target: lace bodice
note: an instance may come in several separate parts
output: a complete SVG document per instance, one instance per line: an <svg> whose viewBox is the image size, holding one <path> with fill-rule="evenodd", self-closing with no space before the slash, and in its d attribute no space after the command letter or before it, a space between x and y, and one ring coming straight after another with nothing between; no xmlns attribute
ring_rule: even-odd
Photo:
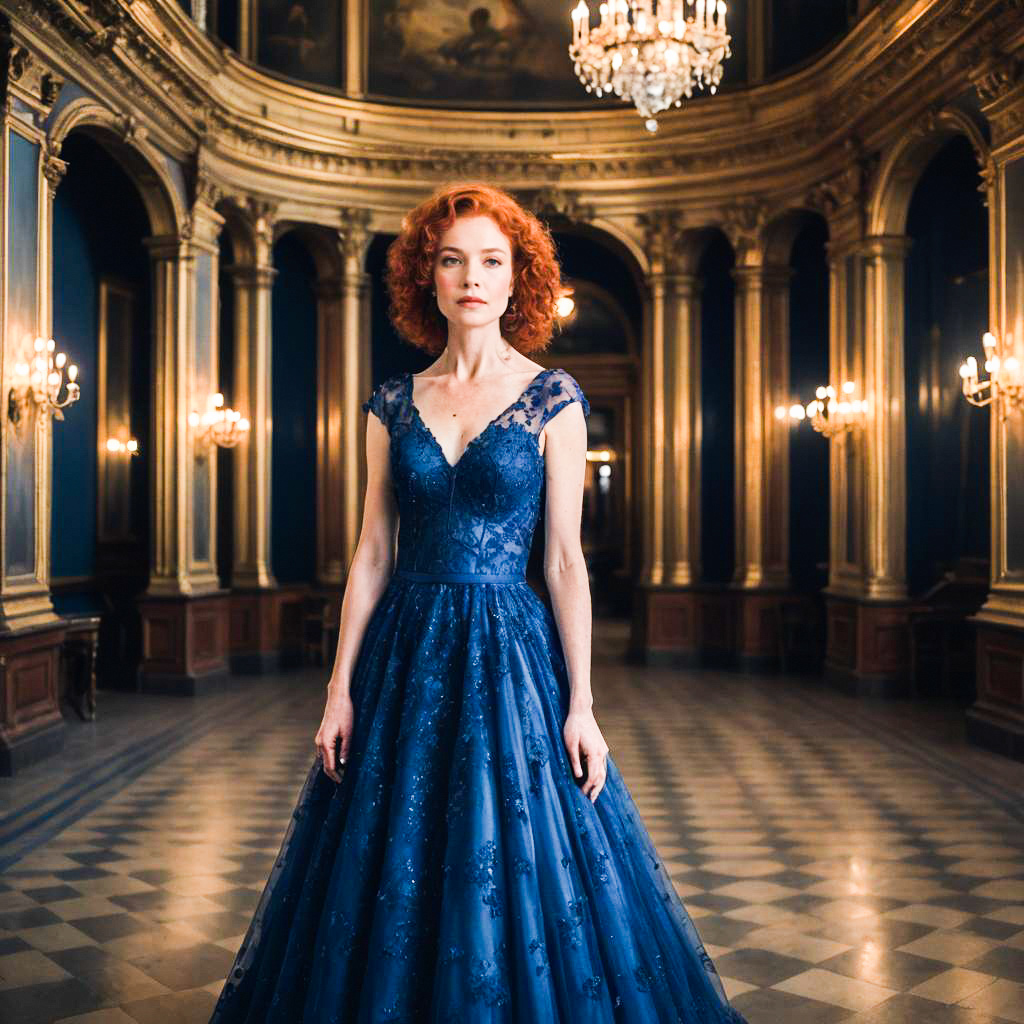
<svg viewBox="0 0 1024 1024"><path fill-rule="evenodd" d="M566 370L551 368L540 371L515 402L488 423L452 466L412 401L413 379L408 371L378 384L362 408L375 414L389 430L391 472L400 517L396 568L426 573L523 574L539 512L545 460L538 447L538 435L560 410L574 401L581 402L585 416L589 416L589 404L576 380Z"/></svg>

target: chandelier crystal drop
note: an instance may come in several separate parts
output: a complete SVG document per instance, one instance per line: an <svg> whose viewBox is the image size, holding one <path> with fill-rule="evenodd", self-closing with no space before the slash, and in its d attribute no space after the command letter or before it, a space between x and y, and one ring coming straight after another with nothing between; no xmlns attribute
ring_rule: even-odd
<svg viewBox="0 0 1024 1024"><path fill-rule="evenodd" d="M572 10L573 40L568 52L579 80L598 97L611 93L634 103L650 132L657 131L657 114L692 97L694 86L715 92L723 74L722 61L731 55L726 27L726 4L721 0L606 0L599 5L600 24L591 29L589 6L583 0Z"/></svg>

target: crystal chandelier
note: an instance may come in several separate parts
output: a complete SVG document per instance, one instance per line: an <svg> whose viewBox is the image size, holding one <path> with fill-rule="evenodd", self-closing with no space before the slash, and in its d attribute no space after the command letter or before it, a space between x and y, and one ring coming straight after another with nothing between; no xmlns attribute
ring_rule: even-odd
<svg viewBox="0 0 1024 1024"><path fill-rule="evenodd" d="M658 131L655 115L673 105L680 106L683 98L691 98L694 86L715 92L723 73L722 61L731 55L726 27L726 4L721 0L606 0L599 5L600 25L591 29L590 10L585 0L581 0L572 13L573 41L568 50L577 75L588 91L600 97L608 91L634 103L650 132Z"/></svg>

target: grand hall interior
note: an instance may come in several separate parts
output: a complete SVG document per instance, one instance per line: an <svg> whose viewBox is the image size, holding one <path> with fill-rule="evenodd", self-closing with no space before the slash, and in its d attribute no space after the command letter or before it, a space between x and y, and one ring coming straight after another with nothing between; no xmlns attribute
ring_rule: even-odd
<svg viewBox="0 0 1024 1024"><path fill-rule="evenodd" d="M392 377L411 381L437 357L403 339L391 317L387 261L409 211L447 184L482 182L506 192L551 234L564 282L549 346L531 358L576 380L588 402L580 532L592 602L593 711L661 859L657 870L686 907L732 1006L747 1024L1007 1024L1024 1018L1024 2L1018 0L127 0L0 0L3 413L0 440L0 1021L16 1024L207 1024L293 825L342 631L342 601L360 538L369 481L367 396ZM360 1009L359 1022L668 1021L669 1016L596 1016L588 991L550 1017L478 992L459 1015ZM550 610L543 524L535 529L524 575L540 606ZM317 1014L247 1017L255 1021L356 1021L355 1007Z"/></svg>

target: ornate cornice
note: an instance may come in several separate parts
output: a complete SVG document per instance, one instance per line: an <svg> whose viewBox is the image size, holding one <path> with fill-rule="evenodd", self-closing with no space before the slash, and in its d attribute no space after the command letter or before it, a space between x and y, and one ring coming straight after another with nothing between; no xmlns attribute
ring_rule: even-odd
<svg viewBox="0 0 1024 1024"><path fill-rule="evenodd" d="M263 179L265 191L282 185L319 198L344 182L360 188L375 184L407 192L444 178L485 178L535 192L542 209L575 219L591 220L595 212L566 197L565 182L602 186L602 201L613 200L627 183L632 197L649 190L708 188L708 175L723 194L744 178L771 173L793 180L794 171L831 161L823 180L803 184L809 204L829 214L863 192L863 167L840 171L840 149L823 160L821 155L855 131L872 147L893 128L885 112L889 98L913 79L913 94L933 103L946 102L973 81L981 94L1010 87L1020 74L1015 56L982 69L974 54L1006 38L1019 18L1024 0L939 0L921 12L911 0L888 0L866 16L837 47L835 61L821 60L787 81L692 104L688 118L669 119L660 139L640 138L631 110L601 109L556 115L526 112L503 115L432 111L347 99L280 83L224 55L170 0L6 0L19 29L53 54L54 77L73 68L82 85L115 107L123 95L145 114L152 140L181 160L201 144L209 149L222 179L231 170L243 171L247 189ZM202 186L213 196L233 193L212 171ZM957 46L969 30L972 50ZM443 146L423 139L450 138Z"/></svg>
<svg viewBox="0 0 1024 1024"><path fill-rule="evenodd" d="M546 219L560 219L576 223L587 223L595 218L594 204L582 203L579 192L566 190L552 185L533 190L518 190L517 197L525 207L539 217Z"/></svg>

